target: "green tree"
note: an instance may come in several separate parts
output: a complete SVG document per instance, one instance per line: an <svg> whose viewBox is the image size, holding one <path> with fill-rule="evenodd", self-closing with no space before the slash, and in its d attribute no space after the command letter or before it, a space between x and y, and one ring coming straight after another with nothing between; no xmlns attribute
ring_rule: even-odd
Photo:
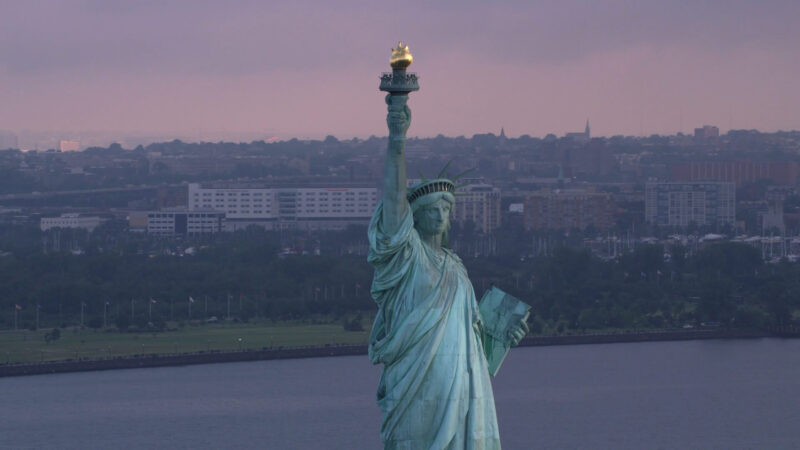
<svg viewBox="0 0 800 450"><path fill-rule="evenodd" d="M47 344L49 344L61 338L61 332L59 328L53 328L52 330L44 335L44 339Z"/></svg>

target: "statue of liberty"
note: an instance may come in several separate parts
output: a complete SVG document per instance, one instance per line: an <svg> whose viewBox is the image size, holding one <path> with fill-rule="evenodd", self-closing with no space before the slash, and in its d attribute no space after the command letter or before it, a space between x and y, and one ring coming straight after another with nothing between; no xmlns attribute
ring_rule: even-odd
<svg viewBox="0 0 800 450"><path fill-rule="evenodd" d="M371 293L379 308L370 336L369 355L372 362L384 366L376 398L383 413L381 435L385 450L501 449L492 389L484 344L484 326L471 282L459 257L446 247L450 213L455 203L455 184L445 178L429 180L407 190L406 169L404 154L406 132L411 122L411 112L407 105L408 92L418 89L416 75L404 73L412 59L407 47L399 45L392 55L393 74L383 74L381 88L387 92L389 140L385 166L384 194L370 223L368 234L370 248L368 260L375 270ZM514 344L528 332L523 319L517 323L509 335Z"/></svg>

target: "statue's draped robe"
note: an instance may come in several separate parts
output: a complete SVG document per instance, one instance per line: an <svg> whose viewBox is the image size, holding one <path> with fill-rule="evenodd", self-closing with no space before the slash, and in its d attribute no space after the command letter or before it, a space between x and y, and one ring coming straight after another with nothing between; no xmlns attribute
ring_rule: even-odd
<svg viewBox="0 0 800 450"><path fill-rule="evenodd" d="M370 246L368 261L376 268L371 291L379 309L370 337L369 356L374 364L383 364L384 368L378 389L377 400L383 412L381 435L386 449L400 450L485 449L500 449L500 444L493 395L480 335L480 315L473 289L461 260L446 248L441 254L423 243L413 225L411 209L408 205L398 230L392 235L384 233L382 221L383 205L379 203L368 230Z"/></svg>

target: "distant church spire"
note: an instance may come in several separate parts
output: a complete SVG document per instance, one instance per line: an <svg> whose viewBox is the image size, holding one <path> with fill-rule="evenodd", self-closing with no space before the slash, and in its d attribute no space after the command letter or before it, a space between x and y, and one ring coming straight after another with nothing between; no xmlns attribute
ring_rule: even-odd
<svg viewBox="0 0 800 450"><path fill-rule="evenodd" d="M590 128L589 119L587 118L585 129L585 135L588 140L590 137Z"/></svg>
<svg viewBox="0 0 800 450"><path fill-rule="evenodd" d="M502 126L501 129L500 136L498 136L502 139L505 139L506 137L504 130L504 129Z"/></svg>

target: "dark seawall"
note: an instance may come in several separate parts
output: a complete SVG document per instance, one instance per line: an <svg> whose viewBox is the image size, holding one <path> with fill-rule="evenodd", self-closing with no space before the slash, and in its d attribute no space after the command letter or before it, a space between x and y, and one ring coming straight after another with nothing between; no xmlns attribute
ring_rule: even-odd
<svg viewBox="0 0 800 450"><path fill-rule="evenodd" d="M70 360L28 364L12 364L0 365L0 377L117 369L157 367L233 362L355 355L367 355L367 345L336 345L332 346L292 348L271 348L255 350L204 352L181 354L149 355L86 360ZM663 341L709 339L736 339L774 337L775 333L760 331L714 329L710 330L649 331L606 334L593 334L525 337L519 346L575 345L609 343Z"/></svg>

